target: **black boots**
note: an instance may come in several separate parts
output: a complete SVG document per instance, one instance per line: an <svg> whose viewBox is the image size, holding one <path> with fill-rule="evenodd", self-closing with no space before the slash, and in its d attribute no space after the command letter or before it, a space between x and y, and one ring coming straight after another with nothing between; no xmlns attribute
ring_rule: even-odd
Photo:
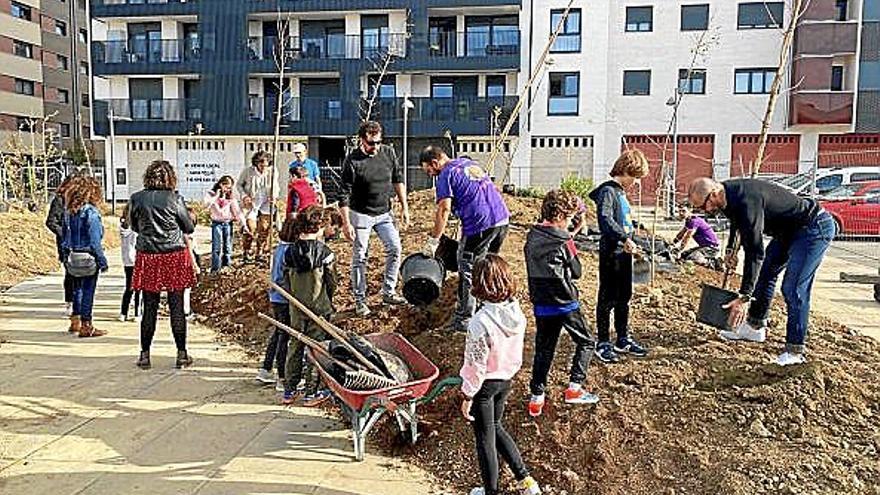
<svg viewBox="0 0 880 495"><path fill-rule="evenodd" d="M136 364L139 368L144 369L150 369L151 367L150 355L149 351L141 351L139 358Z"/></svg>
<svg viewBox="0 0 880 495"><path fill-rule="evenodd" d="M176 364L175 362L175 367L179 369L191 366L193 364L193 360L186 351L180 351L180 349L177 353Z"/></svg>

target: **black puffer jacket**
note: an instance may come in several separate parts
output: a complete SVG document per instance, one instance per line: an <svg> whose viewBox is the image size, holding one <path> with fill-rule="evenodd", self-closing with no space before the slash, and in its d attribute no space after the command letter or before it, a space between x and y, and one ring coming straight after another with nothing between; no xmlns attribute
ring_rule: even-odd
<svg viewBox="0 0 880 495"><path fill-rule="evenodd" d="M175 192L166 190L143 190L132 195L129 201L129 222L132 228L138 235L136 245L136 251L148 253L166 253L185 249L184 235L193 233L194 225L189 215L183 198Z"/></svg>
<svg viewBox="0 0 880 495"><path fill-rule="evenodd" d="M530 299L534 306L563 306L578 300L579 294L574 281L582 276L582 267L577 255L577 250L569 232L552 226L544 225L536 225L529 231L524 249L526 261Z"/></svg>

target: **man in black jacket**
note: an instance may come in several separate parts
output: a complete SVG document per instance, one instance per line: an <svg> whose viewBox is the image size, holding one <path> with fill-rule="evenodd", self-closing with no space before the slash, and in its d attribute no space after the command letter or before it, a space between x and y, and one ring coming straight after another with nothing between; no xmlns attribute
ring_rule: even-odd
<svg viewBox="0 0 880 495"><path fill-rule="evenodd" d="M836 226L832 217L813 199L799 197L776 184L756 179L733 179L720 183L708 178L700 178L693 181L689 189L689 202L707 212L721 211L731 221L731 235L728 243L727 264L735 266L737 254L733 249L737 233L745 252L745 261L739 293L740 297L723 307L730 310L729 323L733 329L720 332L721 337L727 340L765 341L769 310L779 274L785 269L782 290L787 309L786 347L776 362L782 366L803 363L812 285L817 270L836 232ZM764 233L773 239L764 247Z"/></svg>

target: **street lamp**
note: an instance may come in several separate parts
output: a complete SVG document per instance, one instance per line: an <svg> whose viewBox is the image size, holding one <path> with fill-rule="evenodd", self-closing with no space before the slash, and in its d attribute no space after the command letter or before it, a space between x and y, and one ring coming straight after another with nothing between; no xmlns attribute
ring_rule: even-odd
<svg viewBox="0 0 880 495"><path fill-rule="evenodd" d="M410 100L409 96L405 96L402 104L403 112L403 180L406 192L408 192L407 172L408 166L408 127L409 111L415 108L414 103Z"/></svg>
<svg viewBox="0 0 880 495"><path fill-rule="evenodd" d="M681 100L681 90L677 87L673 96L667 100L666 105L672 107L673 110L672 121L673 157L671 170L667 174L667 179L669 183L669 189L667 201L667 217L672 218L675 213L675 182L677 173L678 161L678 112Z"/></svg>
<svg viewBox="0 0 880 495"><path fill-rule="evenodd" d="M114 217L116 213L116 190L115 161L114 157L115 149L115 121L130 121L130 117L116 116L113 112L113 101L110 101L108 107L108 118L111 144L109 158L109 168L111 195L111 210ZM105 174L107 169L105 165Z"/></svg>

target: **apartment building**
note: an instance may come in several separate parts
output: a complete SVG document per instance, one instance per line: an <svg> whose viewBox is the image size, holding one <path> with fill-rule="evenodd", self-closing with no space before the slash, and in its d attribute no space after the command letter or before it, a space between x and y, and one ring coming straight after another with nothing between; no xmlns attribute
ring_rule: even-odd
<svg viewBox="0 0 880 495"><path fill-rule="evenodd" d="M644 181L645 200L651 202L664 155L669 163L677 156L674 178L679 198L690 179L704 174L722 178L750 173L783 37L782 26L789 25L791 2L711 0L660 1L640 0L613 0L604 2L576 1L555 44L539 87L530 92L531 112L522 122L521 142L510 174L516 182L550 186L569 172L604 179L619 151L630 146L644 150L652 163L652 175ZM794 173L818 161L820 166L880 164L878 49L878 0L814 0L808 2L795 34L790 63L771 124L763 172ZM531 40L522 67L534 67L567 2L528 0L523 3L523 38Z"/></svg>
<svg viewBox="0 0 880 495"><path fill-rule="evenodd" d="M145 2L137 0L97 0L92 3L93 61L96 78L95 127L97 133L109 137L112 114L114 175L117 197L123 198L140 188L143 170L153 159L166 158L177 166L183 195L200 198L204 188L225 173L236 176L255 150L270 149L279 107L281 138L276 164L285 177L293 143L304 142L324 169L324 182L331 187L346 150L345 142L365 115L369 100L374 102L370 114L384 124L387 138L403 155L403 125L407 122L409 181L413 189L430 183L416 164L419 148L429 143L457 146L480 158L490 153L492 129L503 124L520 86L520 5L512 0L344 0L306 1L212 0Z"/></svg>
<svg viewBox="0 0 880 495"><path fill-rule="evenodd" d="M55 146L68 150L83 137L88 140L90 136L90 91L88 41L88 19L85 0L0 0L0 109L0 142L7 143L13 133L23 131L25 136L33 131L38 134L42 132L41 118L46 117L48 126L54 129ZM34 140L41 147L43 139Z"/></svg>

